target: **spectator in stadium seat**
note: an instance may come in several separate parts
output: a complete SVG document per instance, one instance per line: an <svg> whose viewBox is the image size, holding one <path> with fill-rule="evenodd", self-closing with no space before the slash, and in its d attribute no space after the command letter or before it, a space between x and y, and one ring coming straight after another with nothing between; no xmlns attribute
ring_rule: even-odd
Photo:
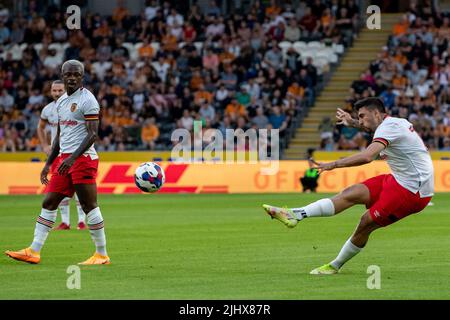
<svg viewBox="0 0 450 320"><path fill-rule="evenodd" d="M277 25L271 27L268 32L267 34L271 36L270 37L273 41L279 42L283 41L285 32L285 22L284 24L281 20Z"/></svg>
<svg viewBox="0 0 450 320"><path fill-rule="evenodd" d="M366 90L370 87L370 85L368 81L367 82L365 73L361 73L360 78L359 80L356 80L352 82L351 88L353 89L356 94L360 95Z"/></svg>
<svg viewBox="0 0 450 320"><path fill-rule="evenodd" d="M205 86L202 82L198 87L197 91L194 94L194 103L198 105L205 103L205 102L209 104L212 102L213 98L213 97L212 93L206 90L205 91Z"/></svg>
<svg viewBox="0 0 450 320"><path fill-rule="evenodd" d="M10 38L11 44L18 44L23 42L25 32L24 31L23 27L20 26L18 21L16 20L12 22L11 27L11 31Z"/></svg>
<svg viewBox="0 0 450 320"><path fill-rule="evenodd" d="M266 129L269 123L269 119L267 117L264 113L264 109L262 107L258 107L257 109L256 107L256 116L251 119L251 123L257 128L255 129Z"/></svg>
<svg viewBox="0 0 450 320"><path fill-rule="evenodd" d="M387 89L380 94L380 97L383 101L386 108L390 109L394 106L395 102L395 98L396 96L391 85Z"/></svg>
<svg viewBox="0 0 450 320"><path fill-rule="evenodd" d="M241 106L242 104L245 108L246 107L250 104L251 100L251 98L250 94L249 94L246 86L241 84L240 91L236 93L236 99Z"/></svg>
<svg viewBox="0 0 450 320"><path fill-rule="evenodd" d="M237 75L233 72L233 69L231 65L227 65L224 69L226 69L221 74L221 78L220 76L221 83L223 83L228 90L235 91L237 85L238 79Z"/></svg>
<svg viewBox="0 0 450 320"><path fill-rule="evenodd" d="M207 38L212 38L210 39L216 40L217 37L222 35L223 34L225 30L225 26L221 21L219 18L215 18L211 24L210 23L206 29L206 34L205 34Z"/></svg>
<svg viewBox="0 0 450 320"><path fill-rule="evenodd" d="M320 31L325 37L330 38L333 36L333 32L335 28L335 18L332 16L330 8L325 8L325 11L324 9L320 18Z"/></svg>
<svg viewBox="0 0 450 320"><path fill-rule="evenodd" d="M186 130L191 131L193 127L194 120L190 113L188 109L184 109L183 114L183 115L178 122L178 126L181 128L188 129Z"/></svg>
<svg viewBox="0 0 450 320"><path fill-rule="evenodd" d="M177 9L172 8L170 11L170 15L167 16L166 20L166 24L171 27L180 26L181 26L184 24L184 20L183 16L179 14L176 10Z"/></svg>
<svg viewBox="0 0 450 320"><path fill-rule="evenodd" d="M203 119L207 119L211 122L213 122L215 119L215 110L209 103L205 102L204 101L201 105L201 106L198 113L199 113L202 118Z"/></svg>
<svg viewBox="0 0 450 320"><path fill-rule="evenodd" d="M183 40L186 42L193 42L196 40L197 36L197 32L195 28L189 20L187 20L184 25L183 32Z"/></svg>
<svg viewBox="0 0 450 320"><path fill-rule="evenodd" d="M117 23L117 22L121 22L129 13L128 9L124 6L124 1L122 0L117 0L117 5L115 9L113 10L112 19L114 21Z"/></svg>
<svg viewBox="0 0 450 320"><path fill-rule="evenodd" d="M208 70L218 70L220 62L219 57L216 53L213 52L212 48L207 48L206 50L206 54L204 55L202 59L203 67Z"/></svg>
<svg viewBox="0 0 450 320"><path fill-rule="evenodd" d="M154 19L156 16L156 14L160 7L159 6L157 1L155 0L150 0L152 1L147 1L147 5L145 9L145 14L146 20L150 21Z"/></svg>
<svg viewBox="0 0 450 320"><path fill-rule="evenodd" d="M7 112L11 112L14 105L14 97L8 93L9 92L5 89L2 89L0 97L0 107L3 107L3 110Z"/></svg>
<svg viewBox="0 0 450 320"><path fill-rule="evenodd" d="M10 35L11 33L9 29L2 20L1 22L0 20L0 45L3 45L9 42L10 40Z"/></svg>
<svg viewBox="0 0 450 320"><path fill-rule="evenodd" d="M9 11L8 7L7 9L3 4L0 4L0 21L6 23L8 22L10 14Z"/></svg>
<svg viewBox="0 0 450 320"><path fill-rule="evenodd" d="M367 143L363 136L358 130L358 129L350 127L345 127L343 128L342 129L340 139L338 143L338 146L340 150L361 150L365 147Z"/></svg>
<svg viewBox="0 0 450 320"><path fill-rule="evenodd" d="M155 144L157 139L159 138L160 132L158 128L155 124L155 118L151 117L153 118L148 119L145 121L141 131L141 140L145 148L149 148L151 150L155 149Z"/></svg>
<svg viewBox="0 0 450 320"><path fill-rule="evenodd" d="M353 22L352 18L349 14L349 10L345 7L341 7L336 18L336 26L340 31L343 37L344 37L344 41L347 46L350 46L352 42L353 36Z"/></svg>
<svg viewBox="0 0 450 320"><path fill-rule="evenodd" d="M212 0L210 1L209 1L208 5L205 9L204 13L208 16L215 16L217 17L221 15L221 10L217 4L216 1Z"/></svg>
<svg viewBox="0 0 450 320"><path fill-rule="evenodd" d="M144 59L148 58L151 59L154 57L155 51L151 45L148 37L145 37L143 41L142 46L138 49L138 53L139 57Z"/></svg>
<svg viewBox="0 0 450 320"><path fill-rule="evenodd" d="M287 127L287 120L286 115L282 114L279 106L274 106L272 109L272 113L269 117L269 122L273 128L274 129L278 129L280 130L280 134L282 134Z"/></svg>
<svg viewBox="0 0 450 320"><path fill-rule="evenodd" d="M280 50L276 41L272 41L270 47L270 49L265 53L264 58L264 62L267 66L268 67L275 68L273 69L278 70L282 68L282 61L283 63L281 50Z"/></svg>
<svg viewBox="0 0 450 320"><path fill-rule="evenodd" d="M225 115L229 117L230 117L231 121L234 122L236 121L239 116L246 116L246 111L244 107L245 106L240 105L236 99L234 98L233 97L230 104L228 104L225 110Z"/></svg>
<svg viewBox="0 0 450 320"><path fill-rule="evenodd" d="M313 13L312 15L311 7L306 7L305 13L301 19L299 23L300 28L302 32L302 36L309 40L314 40L319 38L320 36L319 32L320 24L318 19Z"/></svg>
<svg viewBox="0 0 450 320"><path fill-rule="evenodd" d="M322 122L319 124L318 129L320 134L321 142L321 149L324 149L327 142L327 141L332 139L333 137L334 125L331 120L331 118L327 116L323 118Z"/></svg>

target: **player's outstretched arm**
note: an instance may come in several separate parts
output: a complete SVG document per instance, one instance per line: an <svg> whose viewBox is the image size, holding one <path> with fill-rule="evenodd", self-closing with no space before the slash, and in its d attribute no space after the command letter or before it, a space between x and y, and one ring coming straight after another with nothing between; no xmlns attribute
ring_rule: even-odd
<svg viewBox="0 0 450 320"><path fill-rule="evenodd" d="M363 151L354 155L340 159L336 161L328 163L318 163L311 159L315 166L315 168L319 169L320 173L327 170L332 170L338 168L357 166L363 165L371 162L377 158L382 150L386 147L384 144L377 142L373 142Z"/></svg>
<svg viewBox="0 0 450 320"><path fill-rule="evenodd" d="M57 132L57 133L53 142L52 145L50 153L48 157L45 165L41 172L41 178L40 176L41 183L46 185L48 184L48 180L47 176L49 172L51 166L53 162L59 154L60 148L59 142L60 128L58 123Z"/></svg>
<svg viewBox="0 0 450 320"><path fill-rule="evenodd" d="M370 130L360 125L358 120L352 118L350 114L342 109L338 107L336 114L337 121L336 124L351 127L357 128L359 130L369 132Z"/></svg>
<svg viewBox="0 0 450 320"><path fill-rule="evenodd" d="M45 130L45 128L48 123L48 121L40 117L37 129L38 138L39 138L41 146L44 152L49 156L49 155L51 151L51 147L48 142L47 136Z"/></svg>

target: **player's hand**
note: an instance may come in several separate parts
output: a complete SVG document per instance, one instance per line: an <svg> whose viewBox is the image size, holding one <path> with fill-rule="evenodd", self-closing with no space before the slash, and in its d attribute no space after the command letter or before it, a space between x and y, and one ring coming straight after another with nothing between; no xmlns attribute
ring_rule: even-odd
<svg viewBox="0 0 450 320"><path fill-rule="evenodd" d="M71 168L75 161L76 160L71 157L69 157L62 161L62 162L58 168L58 173L61 175L65 175L69 170Z"/></svg>
<svg viewBox="0 0 450 320"><path fill-rule="evenodd" d="M51 150L51 146L47 145L43 147L43 151L48 157L50 154Z"/></svg>
<svg viewBox="0 0 450 320"><path fill-rule="evenodd" d="M323 171L327 171L335 169L337 166L336 167L336 162L322 163L324 162L316 162L314 159L310 158L310 161L315 165L312 167L318 170L320 175Z"/></svg>
<svg viewBox="0 0 450 320"><path fill-rule="evenodd" d="M340 108L338 108L336 114L336 118L339 120L335 123L339 125L351 126L353 120L350 114Z"/></svg>
<svg viewBox="0 0 450 320"><path fill-rule="evenodd" d="M49 166L45 165L41 172L40 176L40 180L42 184L47 185L49 182L47 176L49 172Z"/></svg>

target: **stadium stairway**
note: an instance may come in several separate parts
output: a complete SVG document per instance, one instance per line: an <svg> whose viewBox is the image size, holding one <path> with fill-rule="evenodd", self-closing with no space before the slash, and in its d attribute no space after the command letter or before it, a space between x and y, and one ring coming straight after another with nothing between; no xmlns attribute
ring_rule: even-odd
<svg viewBox="0 0 450 320"><path fill-rule="evenodd" d="M307 155L307 150L311 148L317 149L320 145L320 135L318 127L323 118L328 116L334 121L336 109L343 105L345 99L349 94L349 90L353 81L359 79L361 73L367 69L371 61L376 58L382 47L386 45L394 24L399 21L401 14L389 14L383 13L381 19L381 24L382 28L379 30L370 30L364 27L360 32L350 48L346 50L339 65L331 76L329 81L316 99L315 104L310 109L299 128L297 128L294 136L290 141L288 148L285 150L283 158L287 160L302 159L306 159Z"/></svg>

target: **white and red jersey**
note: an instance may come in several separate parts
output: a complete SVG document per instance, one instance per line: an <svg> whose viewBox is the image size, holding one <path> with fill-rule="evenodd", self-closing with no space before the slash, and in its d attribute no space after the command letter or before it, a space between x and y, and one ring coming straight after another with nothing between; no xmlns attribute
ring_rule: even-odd
<svg viewBox="0 0 450 320"><path fill-rule="evenodd" d="M52 145L57 133L58 117L56 105L56 104L55 100L45 106L41 112L41 117L42 119L47 121L49 126L50 126L51 138L51 143Z"/></svg>
<svg viewBox="0 0 450 320"><path fill-rule="evenodd" d="M100 107L95 97L90 91L82 87L69 96L65 92L57 101L57 111L60 130L60 153L74 153L88 134L85 122L91 120L98 120ZM84 154L90 155L92 159L98 158L94 145L91 145Z"/></svg>
<svg viewBox="0 0 450 320"><path fill-rule="evenodd" d="M414 193L419 192L421 198L434 195L434 170L432 161L429 153L421 138L414 129L412 124L405 119L392 117L386 117L375 132L373 140L383 143L386 147L380 154L381 157L386 159L395 179L401 186Z"/></svg>

